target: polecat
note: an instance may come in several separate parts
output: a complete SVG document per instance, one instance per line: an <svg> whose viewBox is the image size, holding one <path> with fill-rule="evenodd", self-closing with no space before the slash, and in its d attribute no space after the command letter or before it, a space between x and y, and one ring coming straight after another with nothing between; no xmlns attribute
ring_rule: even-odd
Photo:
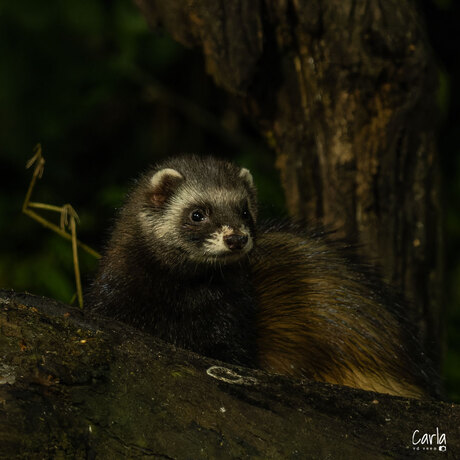
<svg viewBox="0 0 460 460"><path fill-rule="evenodd" d="M309 234L292 224L256 225L257 211L256 192L250 172L233 164L208 157L187 156L168 160L141 177L121 211L87 299L94 309L140 328L181 347L231 363L261 368L268 371L398 395L418 397L429 394L433 384L421 365L421 354L398 316L399 301L376 275L359 263L349 246L320 234Z"/></svg>

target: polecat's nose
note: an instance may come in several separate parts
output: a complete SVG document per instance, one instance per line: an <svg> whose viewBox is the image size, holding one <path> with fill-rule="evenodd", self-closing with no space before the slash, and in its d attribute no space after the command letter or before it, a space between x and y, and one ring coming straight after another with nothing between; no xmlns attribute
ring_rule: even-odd
<svg viewBox="0 0 460 460"><path fill-rule="evenodd" d="M223 238L225 243L229 249L233 251L236 250L241 250L245 246L248 241L248 235L232 234L231 235L227 235Z"/></svg>

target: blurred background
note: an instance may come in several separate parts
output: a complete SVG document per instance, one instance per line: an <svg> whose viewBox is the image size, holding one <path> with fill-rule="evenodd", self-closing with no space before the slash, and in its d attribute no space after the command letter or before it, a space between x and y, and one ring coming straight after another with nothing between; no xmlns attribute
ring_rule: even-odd
<svg viewBox="0 0 460 460"><path fill-rule="evenodd" d="M248 121L238 114L237 102L217 88L205 73L201 55L186 49L158 31L152 31L130 0L84 0L74 1L0 0L0 287L41 294L69 302L75 291L71 248L69 243L20 212L32 172L24 167L38 141L42 144L46 164L43 177L37 184L31 200L56 205L71 203L79 215L78 238L100 252L111 226L113 217L133 179L151 164L172 154L200 152L230 158L250 168L258 186L263 215L273 216L285 213L283 196L274 162L275 156ZM460 403L460 205L460 56L458 44L460 40L460 2L453 0L419 0L418 4L425 19L428 34L439 68L438 115L438 139L443 177L446 256L445 304L448 340L443 369L449 398ZM80 257L83 281L86 286L98 262L82 251ZM42 211L44 216L58 222L58 216Z"/></svg>

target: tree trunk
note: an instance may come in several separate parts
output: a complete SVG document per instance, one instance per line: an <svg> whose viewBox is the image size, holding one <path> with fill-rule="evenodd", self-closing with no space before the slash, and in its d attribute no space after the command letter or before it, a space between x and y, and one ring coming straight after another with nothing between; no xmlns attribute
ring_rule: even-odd
<svg viewBox="0 0 460 460"><path fill-rule="evenodd" d="M418 323L421 337L435 361L439 362L442 339L441 313L441 259L442 249L440 224L438 162L434 141L434 125L433 120L436 73L414 2L407 0L369 0L362 2L351 0L285 0L191 0L135 0L151 23L164 26L173 37L185 45L200 47L204 55L207 70L219 86L242 98L242 105L276 151L289 210L293 216L314 220L338 229L340 234L359 241L367 255L381 264L386 278L414 302L409 318Z"/></svg>
<svg viewBox="0 0 460 460"><path fill-rule="evenodd" d="M455 458L460 452L460 407L440 402L412 400L315 382L299 381L220 363L174 347L121 323L101 318L45 298L0 290L0 458L74 458L78 459L153 458L174 459L225 458L261 458L282 459L291 458L378 459L419 457L424 448L445 449L446 459ZM435 434L438 426L439 436L432 438L432 444L421 444L423 433Z"/></svg>

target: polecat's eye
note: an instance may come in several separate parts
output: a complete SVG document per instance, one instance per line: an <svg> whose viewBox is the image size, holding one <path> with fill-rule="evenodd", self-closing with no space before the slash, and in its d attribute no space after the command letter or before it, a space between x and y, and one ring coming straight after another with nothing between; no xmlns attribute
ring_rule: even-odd
<svg viewBox="0 0 460 460"><path fill-rule="evenodd" d="M242 213L242 215L243 219L247 219L246 220L250 218L250 214L248 210L246 209L244 209Z"/></svg>
<svg viewBox="0 0 460 460"><path fill-rule="evenodd" d="M204 220L205 220L206 217L203 212L199 210L196 210L192 212L190 216L191 220L195 222L200 222Z"/></svg>

